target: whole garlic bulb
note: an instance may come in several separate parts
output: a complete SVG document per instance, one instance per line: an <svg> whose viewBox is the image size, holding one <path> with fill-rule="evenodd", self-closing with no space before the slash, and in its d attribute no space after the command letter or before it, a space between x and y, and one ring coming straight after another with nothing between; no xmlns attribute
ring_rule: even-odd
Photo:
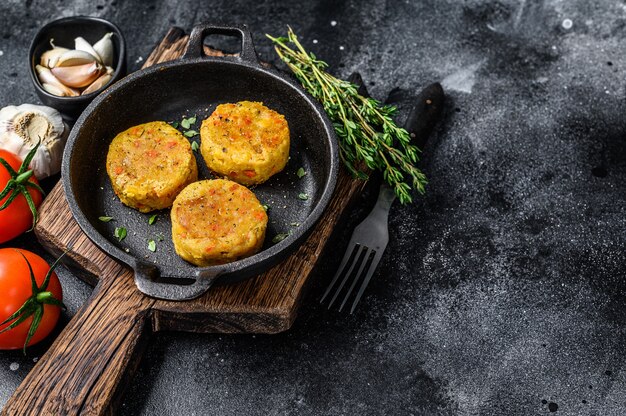
<svg viewBox="0 0 626 416"><path fill-rule="evenodd" d="M42 179L57 173L60 171L62 156L66 140L69 133L69 127L64 123L60 114L57 110L49 107L29 104L23 104L19 106L8 106L0 109L0 147L13 153L23 159L40 141L41 143L30 165L38 179Z"/></svg>

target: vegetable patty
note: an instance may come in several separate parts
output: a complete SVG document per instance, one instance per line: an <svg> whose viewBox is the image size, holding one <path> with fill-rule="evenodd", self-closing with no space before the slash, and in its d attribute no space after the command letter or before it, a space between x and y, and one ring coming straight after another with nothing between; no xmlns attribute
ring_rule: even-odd
<svg viewBox="0 0 626 416"><path fill-rule="evenodd" d="M186 185L197 180L198 172L195 158L188 140L177 130L165 122L155 121L132 127L117 135L110 144L106 164L106 169L111 181L114 191L123 203L142 212L147 212L170 207L178 194Z"/></svg>
<svg viewBox="0 0 626 416"><path fill-rule="evenodd" d="M198 266L206 266L227 263L254 254L259 251L263 243L268 220L265 210L252 191L245 187L229 180L218 179L198 181L187 186L175 199L171 212L172 234L175 250L183 259Z"/></svg>
<svg viewBox="0 0 626 416"><path fill-rule="evenodd" d="M289 158L290 136L288 124L283 115L266 107L260 102L243 101L233 104L220 104L211 115L203 121L200 132L201 136L201 153L209 169L229 179L245 185L252 185L262 183L284 168Z"/></svg>

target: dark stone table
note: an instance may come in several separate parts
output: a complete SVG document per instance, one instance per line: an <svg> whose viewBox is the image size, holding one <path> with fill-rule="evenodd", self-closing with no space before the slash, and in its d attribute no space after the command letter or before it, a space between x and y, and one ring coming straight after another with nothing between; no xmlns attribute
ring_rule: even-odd
<svg viewBox="0 0 626 416"><path fill-rule="evenodd" d="M27 74L27 47L37 28L53 18L80 14L102 16L120 25L129 43L129 67L135 71L171 24L186 28L203 21L247 22L253 30L258 52L265 60L276 60L264 33L283 34L290 24L308 47L330 64L331 71L343 77L360 70L373 96L399 103L403 117L412 96L427 83L440 80L448 93L444 119L425 149L422 167L431 179L426 196L407 206L394 205L390 219L390 245L355 315L326 310L318 301L336 266L352 227L365 211L355 210L321 263L294 327L286 333L270 336L236 336L169 333L156 336L125 396L121 415L435 415L538 415L553 412L571 415L626 415L626 372L622 371L626 346L626 2L585 0L349 1L274 2L165 0L144 2L120 1L6 0L0 3L0 105L38 102ZM49 343L31 349L25 358L20 352L0 352L0 406L4 403ZM60 273L69 310L62 317L65 324L90 293L90 288L63 269ZM42 252L30 234L10 244ZM371 205L372 193L363 197L360 206Z"/></svg>

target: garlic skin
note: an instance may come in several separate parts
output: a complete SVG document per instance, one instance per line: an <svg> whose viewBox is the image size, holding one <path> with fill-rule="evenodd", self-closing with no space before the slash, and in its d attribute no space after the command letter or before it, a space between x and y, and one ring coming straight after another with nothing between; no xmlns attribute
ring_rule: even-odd
<svg viewBox="0 0 626 416"><path fill-rule="evenodd" d="M100 75L104 72L104 68L99 64L94 61L91 63L80 65L64 67L57 66L57 67L51 69L52 74L60 81L68 87L81 88L89 85L100 77Z"/></svg>
<svg viewBox="0 0 626 416"><path fill-rule="evenodd" d="M99 63L102 63L102 59L99 54L95 51L91 44L81 37L77 37L76 39L75 37L75 50L82 51L86 52L93 56Z"/></svg>
<svg viewBox="0 0 626 416"><path fill-rule="evenodd" d="M63 97L68 96L66 92L57 86L53 84L47 83L43 82L45 83L42 83L42 88L47 92L50 94L57 96Z"/></svg>
<svg viewBox="0 0 626 416"><path fill-rule="evenodd" d="M98 61L94 56L87 52L80 50L70 50L65 52L59 56L57 61L55 67L67 67L90 64Z"/></svg>
<svg viewBox="0 0 626 416"><path fill-rule="evenodd" d="M111 32L106 34L97 42L93 45L93 49L100 56L102 64L108 67L111 67L113 63L113 43L111 39L113 32Z"/></svg>
<svg viewBox="0 0 626 416"><path fill-rule="evenodd" d="M44 87L44 89L54 95L61 96L79 96L80 92L72 88L68 87L61 82L52 74L51 70L47 68L40 65L37 65L35 68L39 78L43 85L51 85L55 87L54 89ZM50 89L55 92L48 91Z"/></svg>
<svg viewBox="0 0 626 416"><path fill-rule="evenodd" d="M63 151L70 128L64 123L60 114L57 110L49 107L29 104L24 104L19 106L8 106L0 109L0 147L17 155L22 159L41 141L40 145L30 165L37 179L42 179L60 172Z"/></svg>
<svg viewBox="0 0 626 416"><path fill-rule="evenodd" d="M44 52L41 56L40 62L41 66L48 67L46 68L51 68L55 67L61 55L62 55L70 49L59 47L55 47L52 49Z"/></svg>
<svg viewBox="0 0 626 416"><path fill-rule="evenodd" d="M84 95L89 94L98 90L102 88L109 83L109 82L112 78L113 77L109 74L105 73L106 74L101 75L98 79L89 85L81 94Z"/></svg>

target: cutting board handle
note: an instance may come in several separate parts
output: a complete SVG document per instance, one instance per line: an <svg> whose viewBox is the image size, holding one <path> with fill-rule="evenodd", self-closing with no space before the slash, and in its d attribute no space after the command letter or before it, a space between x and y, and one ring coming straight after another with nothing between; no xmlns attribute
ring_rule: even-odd
<svg viewBox="0 0 626 416"><path fill-rule="evenodd" d="M150 313L153 300L145 297L135 287L131 270L118 266L114 270L102 277L91 296L20 385L7 403L1 414L6 416L45 415L100 415L111 414L121 395L125 379L132 376L140 359L146 339L151 334Z"/></svg>

